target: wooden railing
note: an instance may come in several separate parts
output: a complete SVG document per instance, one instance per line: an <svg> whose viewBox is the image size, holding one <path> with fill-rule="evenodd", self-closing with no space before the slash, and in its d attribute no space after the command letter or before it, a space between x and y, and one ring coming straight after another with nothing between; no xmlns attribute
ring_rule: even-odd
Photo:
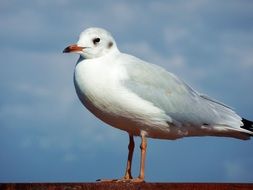
<svg viewBox="0 0 253 190"><path fill-rule="evenodd" d="M217 190L253 190L253 184L239 183L2 183L0 186L0 190Z"/></svg>

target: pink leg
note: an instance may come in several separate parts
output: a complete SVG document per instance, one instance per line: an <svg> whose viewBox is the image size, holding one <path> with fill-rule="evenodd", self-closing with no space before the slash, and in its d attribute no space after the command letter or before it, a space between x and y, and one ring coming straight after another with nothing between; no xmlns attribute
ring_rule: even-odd
<svg viewBox="0 0 253 190"><path fill-rule="evenodd" d="M141 143L140 147L141 151L141 157L140 168L140 172L139 177L131 180L131 182L144 182L145 172L145 161L146 157L147 141L145 135L141 135Z"/></svg>
<svg viewBox="0 0 253 190"><path fill-rule="evenodd" d="M127 164L125 175L122 179L111 179L107 180L105 179L99 180L97 181L104 182L144 182L145 172L145 161L146 157L147 141L145 135L141 135L141 143L140 147L141 151L140 170L140 173L138 177L136 178L132 178L131 171L132 160L134 148L134 139L132 135L129 135L129 144L128 148L129 150Z"/></svg>
<svg viewBox="0 0 253 190"><path fill-rule="evenodd" d="M135 142L134 144L134 139L132 135L129 135L129 143L128 147L129 151L128 156L127 165L125 175L123 178L124 181L124 179L127 180L132 179L131 169L132 163L133 154L134 150Z"/></svg>

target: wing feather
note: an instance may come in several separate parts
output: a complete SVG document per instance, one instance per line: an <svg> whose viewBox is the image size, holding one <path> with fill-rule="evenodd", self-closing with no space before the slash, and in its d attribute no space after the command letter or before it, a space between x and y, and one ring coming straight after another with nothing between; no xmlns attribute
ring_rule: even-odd
<svg viewBox="0 0 253 190"><path fill-rule="evenodd" d="M122 82L127 88L135 93L142 98L151 102L156 106L165 111L167 115L171 117L175 122L183 124L200 125L206 124L211 125L226 125L238 128L241 124L241 119L234 111L224 104L203 95L199 94L189 86L173 74L158 66L143 61L135 57L125 54L124 55L124 63L122 60L122 63L126 69L128 76L128 78Z"/></svg>

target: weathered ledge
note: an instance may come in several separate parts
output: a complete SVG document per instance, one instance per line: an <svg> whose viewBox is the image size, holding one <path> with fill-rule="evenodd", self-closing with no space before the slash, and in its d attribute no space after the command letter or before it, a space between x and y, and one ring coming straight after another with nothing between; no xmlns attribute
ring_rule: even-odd
<svg viewBox="0 0 253 190"><path fill-rule="evenodd" d="M248 190L253 189L253 183L0 183L0 190L145 190L200 190L217 190L215 189L222 190Z"/></svg>

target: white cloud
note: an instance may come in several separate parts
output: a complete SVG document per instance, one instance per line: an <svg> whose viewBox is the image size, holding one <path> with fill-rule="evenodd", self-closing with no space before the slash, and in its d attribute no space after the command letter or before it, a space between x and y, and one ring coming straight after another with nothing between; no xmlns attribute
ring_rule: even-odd
<svg viewBox="0 0 253 190"><path fill-rule="evenodd" d="M136 12L134 6L130 6L130 4L125 2L119 2L115 1L111 6L107 6L107 8L106 12L112 15L111 16L111 17L116 19L120 18L122 23L124 23L124 25L128 25L129 24L135 20L137 15L136 16Z"/></svg>
<svg viewBox="0 0 253 190"><path fill-rule="evenodd" d="M63 157L63 161L66 162L73 162L77 160L78 158L76 154L70 153L66 153Z"/></svg>
<svg viewBox="0 0 253 190"><path fill-rule="evenodd" d="M251 175L251 172L249 167L241 160L239 161L227 161L224 166L225 172L225 174L226 180L231 181L239 182L242 181L246 182L246 181L250 182L253 178Z"/></svg>
<svg viewBox="0 0 253 190"><path fill-rule="evenodd" d="M23 139L20 141L20 147L23 149L27 149L34 145L32 140L31 137L27 137Z"/></svg>
<svg viewBox="0 0 253 190"><path fill-rule="evenodd" d="M190 37L190 33L189 33L188 29L183 28L178 26L179 27L166 27L164 31L164 36L166 37L164 37L167 43L171 45L172 44L174 44L186 39Z"/></svg>
<svg viewBox="0 0 253 190"><path fill-rule="evenodd" d="M179 12L180 11L184 11L184 13L188 13L191 12L191 13L195 12L200 9L201 9L206 5L208 1L206 0L190 0L188 1L181 1L173 2L169 3L164 1L152 1L150 4L150 8L156 11L156 12L169 13L169 14L172 13L174 14ZM182 16L185 16L185 14L182 14Z"/></svg>
<svg viewBox="0 0 253 190"><path fill-rule="evenodd" d="M43 136L45 137L40 137L38 140L38 144L40 148L45 149L54 148L56 148L51 145L53 145L53 141L52 143L53 138L49 138L48 136Z"/></svg>
<svg viewBox="0 0 253 190"><path fill-rule="evenodd" d="M21 93L22 94L44 98L45 98L51 94L50 90L48 88L41 86L39 86L27 83L20 83L16 82L18 83L12 88L16 88L17 93Z"/></svg>
<svg viewBox="0 0 253 190"><path fill-rule="evenodd" d="M228 47L224 47L224 54L229 58L227 59L234 60L233 62L232 62L237 69L240 69L237 71L241 72L240 71L244 72L245 70L252 69L253 67L253 48L251 47L236 47L226 46Z"/></svg>
<svg viewBox="0 0 253 190"><path fill-rule="evenodd" d="M166 66L164 67L182 68L186 66L186 62L184 57L182 55L176 54L169 56L167 56L162 53L155 50L148 42L141 41L139 42L129 43L123 44L122 49L123 49L130 54L131 54L137 57L141 57L144 60L151 63Z"/></svg>
<svg viewBox="0 0 253 190"><path fill-rule="evenodd" d="M22 119L31 117L31 116L34 112L32 107L29 105L22 103L19 103L15 104L1 105L0 110L0 118L2 121L7 119L4 118L11 118L16 120L17 119ZM24 127L26 127L26 125L21 125ZM11 120L7 123L12 122L12 120ZM21 126L17 126L15 127L19 127ZM11 127L10 125L9 127Z"/></svg>

